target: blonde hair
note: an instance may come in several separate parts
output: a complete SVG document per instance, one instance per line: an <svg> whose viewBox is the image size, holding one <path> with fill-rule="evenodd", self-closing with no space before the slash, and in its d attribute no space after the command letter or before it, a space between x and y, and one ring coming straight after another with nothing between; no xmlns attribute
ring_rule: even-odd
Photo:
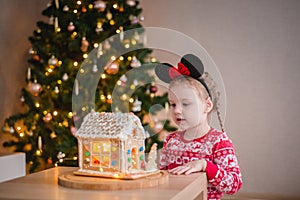
<svg viewBox="0 0 300 200"><path fill-rule="evenodd" d="M220 110L220 93L218 90L217 85L208 72L204 72L204 74L199 78L203 81L204 81L209 89L211 95L211 99L213 104L213 108L208 115L208 120L209 124L211 120L211 113L215 111L217 115L220 127L223 132L225 132L224 124L222 118ZM180 85L181 84L186 83L193 87L198 92L199 96L202 100L205 100L210 97L208 92L201 82L191 77L185 76L180 76L171 81L169 88L170 86L170 88L176 85Z"/></svg>

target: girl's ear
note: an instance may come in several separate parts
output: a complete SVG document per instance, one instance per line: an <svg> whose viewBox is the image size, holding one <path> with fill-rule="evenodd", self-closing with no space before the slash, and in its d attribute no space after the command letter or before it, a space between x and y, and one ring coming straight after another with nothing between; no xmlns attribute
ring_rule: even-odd
<svg viewBox="0 0 300 200"><path fill-rule="evenodd" d="M205 102L206 104L205 112L208 113L210 113L212 111L213 107L213 103L210 97L208 97Z"/></svg>

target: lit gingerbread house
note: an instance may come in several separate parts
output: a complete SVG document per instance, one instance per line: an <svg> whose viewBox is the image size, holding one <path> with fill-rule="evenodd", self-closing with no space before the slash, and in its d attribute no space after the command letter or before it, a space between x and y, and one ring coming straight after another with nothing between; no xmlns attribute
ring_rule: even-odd
<svg viewBox="0 0 300 200"><path fill-rule="evenodd" d="M153 162L153 158L150 158L148 166L145 160L145 138L146 140L145 132L138 117L131 113L105 113L91 112L84 118L83 122L75 135L78 139L79 169L73 174L80 175L92 175L106 177L117 178L140 177L148 173L152 173L158 171L156 166L153 165L149 166L150 162Z"/></svg>

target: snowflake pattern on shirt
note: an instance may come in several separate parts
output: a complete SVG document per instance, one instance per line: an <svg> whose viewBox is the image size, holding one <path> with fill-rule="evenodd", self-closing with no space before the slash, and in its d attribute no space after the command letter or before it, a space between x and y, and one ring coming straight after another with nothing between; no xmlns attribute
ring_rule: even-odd
<svg viewBox="0 0 300 200"><path fill-rule="evenodd" d="M229 194L234 194L241 188L242 184L241 172L237 160L232 142L229 138L226 133L217 130L212 127L207 134L199 138L191 140L184 140L184 132L180 131L172 133L166 137L163 148L160 155L160 169L164 170L168 170L192 161L194 160L205 159L208 163L206 172L208 177L208 199L220 199L224 193Z"/></svg>

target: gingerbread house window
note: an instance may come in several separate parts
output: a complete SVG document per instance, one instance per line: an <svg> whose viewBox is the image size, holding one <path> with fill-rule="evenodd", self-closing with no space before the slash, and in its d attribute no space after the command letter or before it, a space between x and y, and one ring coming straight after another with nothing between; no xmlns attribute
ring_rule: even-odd
<svg viewBox="0 0 300 200"><path fill-rule="evenodd" d="M138 117L129 113L105 113L91 112L85 117L81 126L75 135L78 140L79 162L79 172L98 175L110 176L116 174L132 174L143 173L148 170L145 159L145 148L144 143L146 138L144 130Z"/></svg>

